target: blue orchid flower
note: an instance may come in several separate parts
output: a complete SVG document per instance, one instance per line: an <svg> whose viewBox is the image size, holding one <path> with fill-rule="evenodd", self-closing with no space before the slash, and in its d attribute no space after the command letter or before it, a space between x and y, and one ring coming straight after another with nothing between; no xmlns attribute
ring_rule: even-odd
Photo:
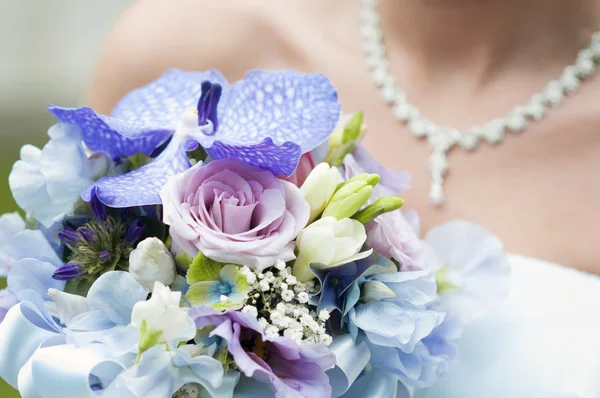
<svg viewBox="0 0 600 398"><path fill-rule="evenodd" d="M97 187L98 198L107 205L113 207L128 207L160 203L159 191L169 177L191 167L185 152L200 144L212 159L237 158L247 163L268 169L276 175L292 176L302 154L313 149L326 140L334 129L340 113L340 107L335 89L325 76L318 74L302 74L291 70L278 72L250 71L243 80L230 85L222 74L214 70L203 72L186 72L178 70L169 70L154 82L130 92L116 106L111 116L98 114L88 107L66 108L49 105L49 111L62 122L74 124L81 128L84 142L91 151L106 153L115 160L140 152L149 155L170 139L170 143L155 160L141 168L120 176L103 177L81 195L85 200L89 200L92 187ZM188 108L196 108L195 127L179 122Z"/></svg>

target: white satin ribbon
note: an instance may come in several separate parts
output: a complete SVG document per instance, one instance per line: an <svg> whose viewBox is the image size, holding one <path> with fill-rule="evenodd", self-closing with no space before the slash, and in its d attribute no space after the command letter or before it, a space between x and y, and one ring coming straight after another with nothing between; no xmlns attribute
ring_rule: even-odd
<svg viewBox="0 0 600 398"><path fill-rule="evenodd" d="M366 343L363 342L356 346L351 336L347 334L346 335L336 336L329 348L336 356L336 367L327 372L332 388L332 397L340 397L347 391L364 369L368 363L371 357L370 351Z"/></svg>
<svg viewBox="0 0 600 398"><path fill-rule="evenodd" d="M99 392L92 389L93 384L105 388L125 369L118 361L99 350L95 343L81 348L71 344L65 344L65 336L61 333L39 313L38 309L30 303L22 302L10 309L0 326L0 377L19 390L23 398L99 398Z"/></svg>
<svg viewBox="0 0 600 398"><path fill-rule="evenodd" d="M58 334L46 321L43 317L38 314L36 310L26 303L19 303L11 308L0 325L0 376L13 387L17 389L19 372L33 354L40 346L44 341Z"/></svg>

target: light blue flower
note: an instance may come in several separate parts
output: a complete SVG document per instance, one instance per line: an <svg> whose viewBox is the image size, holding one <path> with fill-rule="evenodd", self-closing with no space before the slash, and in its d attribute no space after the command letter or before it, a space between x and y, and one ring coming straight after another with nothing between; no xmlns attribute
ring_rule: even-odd
<svg viewBox="0 0 600 398"><path fill-rule="evenodd" d="M421 361L418 349L423 346L423 342L444 319L445 314L430 308L436 301L436 287L434 275L427 270L397 272L396 266L389 260L377 254L351 264L332 269L321 269L316 266L315 270L322 287L319 306L340 310L343 325L347 325L348 331L357 343L366 342L371 353L371 364L382 354L396 358L392 365L396 375L406 381L408 385L415 386L423 382L427 372L415 370L415 365ZM389 352L385 354L379 353L384 349Z"/></svg>
<svg viewBox="0 0 600 398"><path fill-rule="evenodd" d="M454 313L462 323L468 323L487 314L494 306L502 302L507 295L510 286L511 274L510 264L506 255L503 251L503 246L500 240L482 227L467 221L452 221L433 228L425 237L426 251L424 267L435 273L440 297L440 310Z"/></svg>
<svg viewBox="0 0 600 398"><path fill-rule="evenodd" d="M233 372L225 374L222 364L212 357L201 354L197 345L184 345L172 351L165 350L161 347L154 347L143 354L140 361L121 373L107 389L102 396L109 398L135 398L158 397L170 397L184 385L194 383L200 385L202 390L200 396L206 396L212 398L231 398L236 384L239 378L239 372Z"/></svg>
<svg viewBox="0 0 600 398"><path fill-rule="evenodd" d="M131 320L131 315L134 305L140 301L145 301L149 291L139 284L128 272L120 271L111 271L100 276L91 287L87 296L87 303L89 310L75 316L67 323L63 333L69 337L69 341L79 345L97 342L106 343L108 347L116 353L121 354L137 351L135 347L138 341L138 335L135 328L129 327Z"/></svg>
<svg viewBox="0 0 600 398"><path fill-rule="evenodd" d="M0 276L7 276L7 290L2 293L3 298L1 308L7 310L25 295L37 294L42 300L50 301L47 292L50 287L61 291L64 287L64 282L53 280L52 275L57 268L63 265L61 260L40 230L33 230L25 229L25 223L17 213L11 213L0 216Z"/></svg>
<svg viewBox="0 0 600 398"><path fill-rule="evenodd" d="M319 74L309 75L289 70L280 72L254 71L248 73L244 80L230 85L218 71L192 72L169 70L155 81L128 94L118 103L111 116L101 115L86 107L72 109L50 106L49 110L62 122L75 124L82 129L84 142L91 150L108 154L114 160L140 152L150 155L173 135L185 111L197 107L198 111L196 131L185 137L174 137L168 147L152 162L126 175L104 178L94 184L98 189L98 198L111 207L130 207L138 205L161 204L158 192L168 177L181 172L190 167L185 150L201 144L212 159L236 158L271 171L276 175L292 175L302 154L313 149L326 140L332 132L339 116L340 108L335 90L327 78ZM82 196L87 200L91 191L89 187Z"/></svg>
<svg viewBox="0 0 600 398"><path fill-rule="evenodd" d="M19 258L15 259L15 254L14 253L16 248L12 249L13 243L10 242L15 236L24 231L26 227L24 221L19 214L15 212L16 213L7 213L0 216L0 276L6 276L14 264Z"/></svg>
<svg viewBox="0 0 600 398"><path fill-rule="evenodd" d="M50 140L42 150L31 145L24 145L21 150L21 159L15 163L9 177L9 184L14 197L17 204L34 218L47 228L51 227L54 223L63 219L65 215L71 213L74 205L84 188L93 183L93 169L88 161L86 153L81 141L82 137L79 127L65 124L57 124L49 129L48 133Z"/></svg>
<svg viewBox="0 0 600 398"><path fill-rule="evenodd" d="M410 398L413 396L406 387L402 384L397 376L390 372L386 372L376 368L371 367L366 371L356 380L348 391L340 397L345 398L363 398L367 397L372 398Z"/></svg>
<svg viewBox="0 0 600 398"><path fill-rule="evenodd" d="M48 287L44 286L40 279L32 280L28 286L24 279L17 284L22 288L16 292L21 302L8 312L5 319L0 325L0 339L3 343L0 347L0 376L16 387L19 374L24 368L29 359L44 347L55 346L64 346L65 353L71 347L101 347L102 357L125 358L131 356L133 361L137 349L138 335L135 328L129 327L132 309L136 302L147 299L147 291L125 271L114 271L103 274L90 289L87 299L82 297L65 293L58 294L51 289L48 296ZM30 259L25 259L25 268L40 266L45 269L49 263L41 262L35 263ZM46 383L51 375L41 375L39 380L34 380L29 384ZM60 357L51 358L58 366ZM12 282L9 275L9 289Z"/></svg>
<svg viewBox="0 0 600 398"><path fill-rule="evenodd" d="M232 264L226 264L220 270L218 276L218 280L209 280L196 282L191 285L186 295L186 299L193 305L207 305L221 310L228 309L237 309L242 307L245 297L249 290L248 284L245 276L240 272L238 267Z"/></svg>
<svg viewBox="0 0 600 398"><path fill-rule="evenodd" d="M405 385L415 388L426 388L435 384L441 376L448 372L458 359L458 348L456 343L462 334L462 324L456 319L446 316L443 322L434 328L429 335L417 343L412 352L408 353L400 348L377 345L367 340L371 353L371 361L370 366L374 369L374 373L383 374L387 373L397 376Z"/></svg>

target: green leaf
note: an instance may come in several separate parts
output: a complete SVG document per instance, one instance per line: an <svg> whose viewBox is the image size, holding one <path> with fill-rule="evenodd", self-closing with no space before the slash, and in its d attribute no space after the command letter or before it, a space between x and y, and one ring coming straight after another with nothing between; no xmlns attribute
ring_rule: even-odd
<svg viewBox="0 0 600 398"><path fill-rule="evenodd" d="M188 152L187 153L188 159L194 164L199 163L197 162L203 161L208 157L207 153L203 147L199 145L195 150Z"/></svg>
<svg viewBox="0 0 600 398"><path fill-rule="evenodd" d="M232 365L236 365L234 360L229 354L228 349L226 344L222 344L218 349L214 356L223 366L225 373L227 373Z"/></svg>
<svg viewBox="0 0 600 398"><path fill-rule="evenodd" d="M152 161L152 158L142 153L139 153L139 152L127 158L128 162L127 168L128 172L130 172L140 168L151 161Z"/></svg>
<svg viewBox="0 0 600 398"><path fill-rule="evenodd" d="M82 277L75 278L67 281L65 285L64 292L72 294L80 295L81 296L86 297L89 290L92 285L95 281L95 279L90 277L84 276L80 276Z"/></svg>
<svg viewBox="0 0 600 398"><path fill-rule="evenodd" d="M199 252L197 256L193 260L187 274L187 280L188 284L192 285L198 282L205 281L212 281L219 280L219 274L221 269L223 268L225 264L220 263L206 257L203 253Z"/></svg>
<svg viewBox="0 0 600 398"><path fill-rule="evenodd" d="M174 257L174 258L176 265L184 269L184 270L188 270L192 264L193 260L187 253L183 252L182 252L178 254Z"/></svg>

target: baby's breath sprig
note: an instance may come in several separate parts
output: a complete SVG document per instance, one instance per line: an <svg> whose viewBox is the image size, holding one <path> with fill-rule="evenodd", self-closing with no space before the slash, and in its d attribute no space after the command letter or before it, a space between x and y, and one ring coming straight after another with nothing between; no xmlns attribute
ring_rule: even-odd
<svg viewBox="0 0 600 398"><path fill-rule="evenodd" d="M292 274L292 270L284 262L280 262L265 272L253 271L246 267L242 267L241 272L245 275L250 287L242 312L249 313L256 317L259 323L264 329L267 337L274 337L282 335L291 339L299 344L306 344L319 343L329 345L333 339L327 333L325 323L329 317L329 312L322 309L318 315L315 307L309 304L311 294L315 293L315 285L313 281L305 282L300 282Z"/></svg>

